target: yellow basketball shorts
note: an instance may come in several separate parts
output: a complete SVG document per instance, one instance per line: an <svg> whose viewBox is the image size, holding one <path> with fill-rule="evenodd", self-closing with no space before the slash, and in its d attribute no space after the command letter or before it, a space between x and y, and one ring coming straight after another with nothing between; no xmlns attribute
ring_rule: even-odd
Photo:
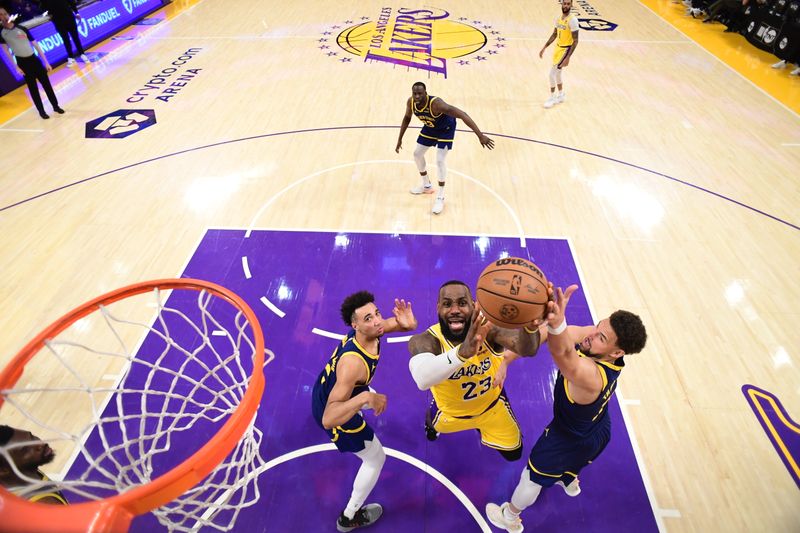
<svg viewBox="0 0 800 533"><path fill-rule="evenodd" d="M561 68L563 62L567 54L571 48L571 46L563 47L557 45L554 50L553 61L553 65L559 68Z"/></svg>
<svg viewBox="0 0 800 533"><path fill-rule="evenodd" d="M482 444L493 449L504 450L514 450L522 446L522 437L520 428L517 422L510 404L504 393L493 406L483 413L471 418L456 418L436 409L433 418L433 428L440 433L451 433L473 429L477 429L481 435Z"/></svg>

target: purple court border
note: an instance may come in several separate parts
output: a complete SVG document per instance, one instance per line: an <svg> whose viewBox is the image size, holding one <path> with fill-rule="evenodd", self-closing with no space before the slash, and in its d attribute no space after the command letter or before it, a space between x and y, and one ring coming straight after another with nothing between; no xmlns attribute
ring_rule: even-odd
<svg viewBox="0 0 800 533"><path fill-rule="evenodd" d="M362 129L399 129L399 126L376 125L364 125L360 126L342 126L304 129L251 136L223 141L183 150L144 160L111 170L64 185L0 208L1 212L53 193L117 172L170 157L208 148L263 138L304 133L327 131ZM645 167L600 154L563 145L517 136L488 132L486 134L508 139L524 141L567 150L617 163L649 173L695 189L732 203L790 227L796 230L800 230L800 226L794 224L739 201L697 185L691 183ZM471 130L457 129L462 132L471 133ZM412 127L411 129L421 129L421 127Z"/></svg>

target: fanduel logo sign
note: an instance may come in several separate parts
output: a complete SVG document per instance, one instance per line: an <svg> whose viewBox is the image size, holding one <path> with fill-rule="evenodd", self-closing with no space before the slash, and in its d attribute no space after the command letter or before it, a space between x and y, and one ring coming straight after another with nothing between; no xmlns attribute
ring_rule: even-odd
<svg viewBox="0 0 800 533"><path fill-rule="evenodd" d="M124 7L128 14L132 14L135 9L140 6L148 3L148 0L122 0L123 7Z"/></svg>

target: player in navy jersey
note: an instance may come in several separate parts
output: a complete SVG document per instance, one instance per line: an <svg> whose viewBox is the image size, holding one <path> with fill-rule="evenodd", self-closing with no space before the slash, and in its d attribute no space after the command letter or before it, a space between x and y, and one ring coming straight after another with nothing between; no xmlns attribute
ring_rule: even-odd
<svg viewBox="0 0 800 533"><path fill-rule="evenodd" d="M408 99L404 118L402 122L396 147L397 154L402 147L402 139L411 120L412 112L422 121L424 125L417 139L417 146L414 152L414 158L422 179L422 185L411 189L411 194L433 194L434 190L426 169L425 153L431 147L436 145L439 189L432 212L439 215L444 209L444 191L447 169L445 160L448 153L452 148L456 125L456 119L460 119L476 133L482 146L493 149L494 141L482 133L476 124L466 112L448 104L438 97L427 94L425 83L417 82L412 85L412 96Z"/></svg>
<svg viewBox="0 0 800 533"><path fill-rule="evenodd" d="M345 532L374 523L383 513L380 504L363 504L378 480L385 458L385 453L377 436L361 415L361 409L373 409L377 417L386 409L387 396L373 391L369 386L375 374L380 356L380 336L395 331L411 331L418 327L411 308L411 303L396 299L392 317L384 320L374 302L374 296L365 290L347 296L341 306L341 315L344 322L352 328L337 346L328 362L316 380L312 394L312 412L315 420L326 432L339 451L353 453L363 461L356 476L349 502L337 521L337 531Z"/></svg>
<svg viewBox="0 0 800 533"><path fill-rule="evenodd" d="M618 310L594 326L567 326L565 319L565 308L578 285L572 285L564 291L559 287L548 305L547 325L549 350L559 370L554 388L554 416L530 452L528 463L510 501L499 506L493 503L486 505L487 518L496 526L515 533L524 531L519 514L535 502L542 488L558 484L571 496L579 495L578 475L581 469L593 461L609 443L611 426L607 405L616 387L617 380L624 365L624 355L639 353L645 346L647 335L641 319L631 312Z"/></svg>

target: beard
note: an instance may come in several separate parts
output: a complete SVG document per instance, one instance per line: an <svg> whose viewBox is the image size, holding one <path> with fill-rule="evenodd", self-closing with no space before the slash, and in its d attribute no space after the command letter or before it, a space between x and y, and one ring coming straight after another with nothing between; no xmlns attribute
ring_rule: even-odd
<svg viewBox="0 0 800 533"><path fill-rule="evenodd" d="M563 7L562 5L562 14L568 14L571 10L571 8L569 7Z"/></svg>
<svg viewBox="0 0 800 533"><path fill-rule="evenodd" d="M52 452L48 455L43 455L37 463L37 464L32 466L38 467L51 463L54 460L56 456L55 452L51 451Z"/></svg>
<svg viewBox="0 0 800 533"><path fill-rule="evenodd" d="M440 316L439 319L439 323L443 336L450 342L455 345L461 344L465 339L469 330L471 322L471 317L467 317L465 320L464 326L460 334L454 334L451 330L447 321Z"/></svg>

